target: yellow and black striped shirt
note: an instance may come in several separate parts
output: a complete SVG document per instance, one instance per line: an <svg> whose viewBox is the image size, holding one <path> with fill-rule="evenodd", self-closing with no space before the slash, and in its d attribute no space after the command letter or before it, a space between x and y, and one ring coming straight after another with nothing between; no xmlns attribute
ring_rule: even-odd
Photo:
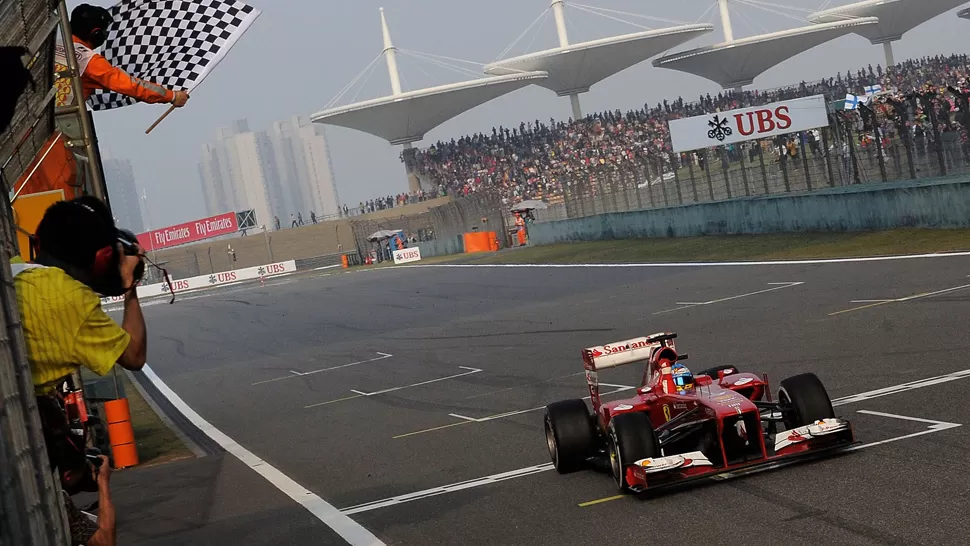
<svg viewBox="0 0 970 546"><path fill-rule="evenodd" d="M130 343L130 335L104 312L99 296L91 289L58 268L19 263L12 266L28 359L36 395L48 393L56 387L58 381L83 366L102 376L108 373Z"/></svg>

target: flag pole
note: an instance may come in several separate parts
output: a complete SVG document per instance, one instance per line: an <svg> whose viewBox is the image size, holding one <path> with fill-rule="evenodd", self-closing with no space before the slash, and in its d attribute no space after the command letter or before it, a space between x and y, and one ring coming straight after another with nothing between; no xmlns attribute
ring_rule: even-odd
<svg viewBox="0 0 970 546"><path fill-rule="evenodd" d="M148 134L159 124L170 114L175 110L176 106L174 104L163 114L147 129L146 128L145 134Z"/></svg>

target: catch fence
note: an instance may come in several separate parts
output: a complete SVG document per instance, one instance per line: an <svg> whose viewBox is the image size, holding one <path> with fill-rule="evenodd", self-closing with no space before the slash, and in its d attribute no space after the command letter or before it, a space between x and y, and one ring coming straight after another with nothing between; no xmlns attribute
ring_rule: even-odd
<svg viewBox="0 0 970 546"><path fill-rule="evenodd" d="M607 213L670 207L745 197L775 195L849 185L965 174L970 173L970 148L966 139L970 115L950 115L949 103L937 97L917 96L895 106L884 102L865 112L835 112L830 114L830 125L811 131L682 153L643 154L618 162L608 162L572 171L561 180L561 204L551 204L548 209L536 211L536 221L542 222Z"/></svg>

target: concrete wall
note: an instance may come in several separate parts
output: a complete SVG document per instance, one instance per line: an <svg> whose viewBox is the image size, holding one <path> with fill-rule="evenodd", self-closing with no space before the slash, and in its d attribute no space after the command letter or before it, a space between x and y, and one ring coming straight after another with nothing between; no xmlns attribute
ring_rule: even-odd
<svg viewBox="0 0 970 546"><path fill-rule="evenodd" d="M680 237L710 234L746 234L807 231L864 231L906 227L949 228L970 227L970 176L940 179L860 185L828 189L807 193L745 198L659 209L601 215L535 224L529 228L530 244L539 245L563 242L646 237Z"/></svg>

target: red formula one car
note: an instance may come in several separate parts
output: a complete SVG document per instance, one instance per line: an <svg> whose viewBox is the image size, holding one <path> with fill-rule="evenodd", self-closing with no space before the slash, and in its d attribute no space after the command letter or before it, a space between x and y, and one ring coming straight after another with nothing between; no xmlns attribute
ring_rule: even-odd
<svg viewBox="0 0 970 546"><path fill-rule="evenodd" d="M828 394L818 378L809 372L782 380L775 400L771 397L767 378L740 372L732 366L721 366L693 375L682 362L688 357L677 353L673 333L662 333L582 350L593 413L582 399L559 401L545 407L545 434L552 462L560 473L578 471L606 458L618 487L623 491L640 492L723 475L753 471L795 460L834 452L855 443L850 422L836 417ZM599 371L641 361L646 362L645 373L634 398L602 403L598 375Z"/></svg>

